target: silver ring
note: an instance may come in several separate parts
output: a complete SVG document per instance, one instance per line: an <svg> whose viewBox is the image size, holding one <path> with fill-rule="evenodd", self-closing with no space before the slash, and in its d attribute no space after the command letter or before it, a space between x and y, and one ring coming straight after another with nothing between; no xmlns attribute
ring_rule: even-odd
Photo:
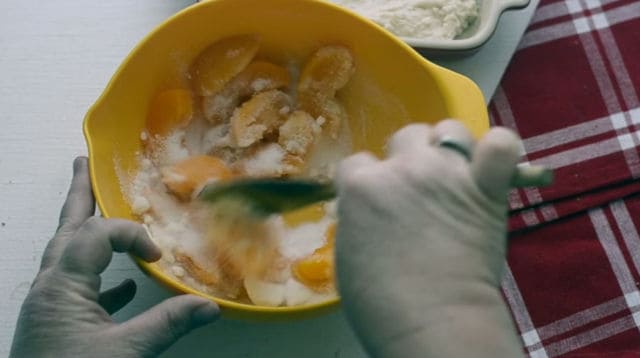
<svg viewBox="0 0 640 358"><path fill-rule="evenodd" d="M466 160L471 161L471 152L470 148L466 145L462 143L454 138L450 136L443 136L438 139L437 144L439 147L449 149L454 151L463 156Z"/></svg>

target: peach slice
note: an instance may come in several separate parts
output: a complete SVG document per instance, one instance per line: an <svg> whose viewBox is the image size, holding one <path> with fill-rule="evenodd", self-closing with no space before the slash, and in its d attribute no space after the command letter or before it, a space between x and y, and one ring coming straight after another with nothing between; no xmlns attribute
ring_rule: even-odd
<svg viewBox="0 0 640 358"><path fill-rule="evenodd" d="M279 306L285 301L285 291L286 287L285 284L271 282L252 277L246 277L244 280L244 286L250 299L254 304L262 306L275 307Z"/></svg>
<svg viewBox="0 0 640 358"><path fill-rule="evenodd" d="M180 264L185 270L190 275L196 280L201 283L205 285L213 285L219 283L219 278L215 275L207 270L193 260L193 258L183 253L179 252L175 252L174 255L176 262Z"/></svg>
<svg viewBox="0 0 640 358"><path fill-rule="evenodd" d="M355 71L355 62L350 50L342 46L325 46L316 51L307 61L302 70L298 86L298 99L300 108L307 111L314 117L321 115L322 110L328 100L334 98L337 91L345 86Z"/></svg>
<svg viewBox="0 0 640 358"><path fill-rule="evenodd" d="M326 243L321 247L317 249L310 255L295 262L292 268L293 276L302 283L316 291L324 291L334 282L335 272L333 257L335 242L336 224L332 224L328 229L326 233Z"/></svg>
<svg viewBox="0 0 640 358"><path fill-rule="evenodd" d="M146 121L146 127L149 135L153 138L157 136L164 137L174 130L180 128L186 127L190 122L193 116L193 100L190 91L183 89L172 89L160 92L152 99L149 109Z"/></svg>
<svg viewBox="0 0 640 358"><path fill-rule="evenodd" d="M280 126L284 119L284 116L290 104L290 99L288 95L283 92L275 90L259 93L246 102L240 107L235 110L230 120L230 133L231 141L234 147L245 148L250 146L262 140L264 136L275 131Z"/></svg>
<svg viewBox="0 0 640 358"><path fill-rule="evenodd" d="M246 68L258 52L259 46L258 36L253 35L239 35L222 39L214 43L201 52L192 64L190 72L194 89L198 95L205 96L213 95L221 91L230 80Z"/></svg>
<svg viewBox="0 0 640 358"><path fill-rule="evenodd" d="M289 228L294 228L307 223L312 222L318 222L324 218L327 214L324 208L324 204L314 204L301 209L296 210L291 212L283 213L282 216L285 223Z"/></svg>
<svg viewBox="0 0 640 358"><path fill-rule="evenodd" d="M169 191L181 199L187 201L191 198L195 191L200 190L206 183L216 180L224 180L232 177L232 172L222 160L213 156L201 155L197 155L183 160L172 166L162 168L162 182L165 184Z"/></svg>
<svg viewBox="0 0 640 358"><path fill-rule="evenodd" d="M321 117L325 120L322 126L324 130L331 138L336 139L338 138L343 121L344 123L347 119L347 115L346 111L342 105L335 99L329 99L324 105L320 112L319 117Z"/></svg>
<svg viewBox="0 0 640 358"><path fill-rule="evenodd" d="M320 129L317 125L315 120L307 113L303 111L294 111L279 129L279 134L278 143L288 152L294 155L305 156L310 148L316 140L316 134Z"/></svg>
<svg viewBox="0 0 640 358"><path fill-rule="evenodd" d="M203 103L203 112L208 120L213 123L219 123L226 120L232 115L233 111L241 102L243 98L250 97L257 93L275 89L279 89L287 86L290 81L290 75L287 69L281 66L265 61L255 61L250 64L227 84L222 91L214 95L204 98Z"/></svg>

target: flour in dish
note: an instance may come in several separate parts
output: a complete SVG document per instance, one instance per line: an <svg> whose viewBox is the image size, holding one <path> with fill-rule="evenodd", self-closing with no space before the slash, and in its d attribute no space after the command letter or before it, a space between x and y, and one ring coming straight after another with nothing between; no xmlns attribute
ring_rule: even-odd
<svg viewBox="0 0 640 358"><path fill-rule="evenodd" d="M398 36L425 39L454 39L466 30L477 19L479 11L477 0L330 0L332 2L350 9L376 22Z"/></svg>

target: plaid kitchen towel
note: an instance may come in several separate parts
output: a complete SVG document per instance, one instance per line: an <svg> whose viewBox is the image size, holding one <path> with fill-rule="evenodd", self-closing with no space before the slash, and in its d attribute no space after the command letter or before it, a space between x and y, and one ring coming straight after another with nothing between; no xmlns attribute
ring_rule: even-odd
<svg viewBox="0 0 640 358"><path fill-rule="evenodd" d="M509 220L509 230L514 233L520 230L525 230L543 223L551 221L583 211L587 209L604 205L614 200L624 198L636 194L640 192L640 181L626 182L607 186L593 190L580 193L560 200L545 202L539 205L532 206L525 208L512 210ZM526 195L530 197L539 193L536 189L527 189L522 191ZM512 193L511 204L520 199Z"/></svg>
<svg viewBox="0 0 640 358"><path fill-rule="evenodd" d="M634 196L622 201L615 201L607 205L549 223L530 231L511 236L507 271L503 281L503 291L512 313L526 350L530 357L550 357L561 356L586 357L598 356L621 357L629 356L640 357L640 222L640 196Z"/></svg>
<svg viewBox="0 0 640 358"><path fill-rule="evenodd" d="M640 1L582 0L543 0L490 106L493 124L511 127L523 137L527 162L550 166L556 170L556 183L548 188L530 188L513 191L510 196L510 246L507 271L503 283L503 291L523 341L526 353L533 357L565 356L570 357L640 357L640 151Z"/></svg>
<svg viewBox="0 0 640 358"><path fill-rule="evenodd" d="M523 139L526 152L525 160L531 163L547 165L556 171L556 183L549 188L516 190L510 194L510 205L514 211L510 225L512 230L533 226L600 205L615 199L613 192L603 193L602 188L611 187L618 191L619 198L638 191L640 175L640 56L640 1L582 0L542 0L540 5L490 105L490 112L493 124L507 126L517 131Z"/></svg>

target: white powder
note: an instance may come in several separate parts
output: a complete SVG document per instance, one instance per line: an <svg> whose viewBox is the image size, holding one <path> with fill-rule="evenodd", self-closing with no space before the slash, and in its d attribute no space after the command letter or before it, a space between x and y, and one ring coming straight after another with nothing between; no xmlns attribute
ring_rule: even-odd
<svg viewBox="0 0 640 358"><path fill-rule="evenodd" d="M376 22L398 36L428 39L453 39L460 34L477 18L479 10L477 0L329 0L332 2L350 9Z"/></svg>
<svg viewBox="0 0 640 358"><path fill-rule="evenodd" d="M207 104L211 107L208 110L215 113L220 112L220 109L225 108L225 109L230 106L234 104L234 99L231 97L220 94L220 95L215 95L211 102Z"/></svg>
<svg viewBox="0 0 640 358"><path fill-rule="evenodd" d="M324 203L324 208L325 212L330 218L337 219L337 207L338 199L337 199Z"/></svg>
<svg viewBox="0 0 640 358"><path fill-rule="evenodd" d="M304 304L311 300L315 293L310 289L299 282L295 279L291 278L286 282L285 287L285 304L288 306L295 306Z"/></svg>
<svg viewBox="0 0 640 358"><path fill-rule="evenodd" d="M229 125L223 124L214 127L208 130L204 135L202 142L202 149L203 153L211 153L217 149L227 147L231 145L231 140L229 136Z"/></svg>
<svg viewBox="0 0 640 358"><path fill-rule="evenodd" d="M270 86L272 86L272 81L269 79L262 78L258 78L251 83L251 87L254 92L261 92L268 88Z"/></svg>
<svg viewBox="0 0 640 358"><path fill-rule="evenodd" d="M164 196L164 193L149 193L148 198L151 203L154 212L158 218L148 225L152 240L160 247L163 253L162 260L165 264L174 264L173 250L178 247L182 251L191 253L196 259L201 259L203 245L201 223L194 216L189 214L181 204ZM206 263L206 256L204 259Z"/></svg>
<svg viewBox="0 0 640 358"><path fill-rule="evenodd" d="M253 156L243 162L243 168L248 176L272 176L277 175L283 171L283 161L286 153L282 147L276 143L272 143L263 147Z"/></svg>
<svg viewBox="0 0 640 358"><path fill-rule="evenodd" d="M162 141L162 148L158 152L158 157L157 159L160 166L172 165L191 156L189 152L184 146L185 138L185 132L181 130L177 130L172 133Z"/></svg>
<svg viewBox="0 0 640 358"><path fill-rule="evenodd" d="M179 201L167 192L160 179L159 172L163 171L153 161L140 155L138 159L139 166L135 176L125 176L121 177L134 213L142 216L151 238L161 249L163 254L159 264L166 273L201 291L217 295L225 295L218 288L205 285L193 279L182 264L174 256L175 250L186 253L201 264L207 265L211 259L205 250L203 217L198 215L198 209L190 211L188 204ZM284 266L281 277L274 282L250 277L246 277L243 283L251 301L255 304L266 306L287 306L321 302L334 298L336 293L317 293L290 277L289 266ZM294 228L287 227L282 216L275 216L269 219L267 224L273 229L278 239L277 246L278 251L288 263L308 256L325 243L327 229L335 221L334 204L327 203L328 213L322 220L301 225ZM262 172L280 167L286 151L275 142L265 146L245 164L254 173ZM157 158L163 162L169 162L185 155L183 133L171 136L163 144L162 158ZM217 128L209 139L224 137L225 130ZM164 175L168 175L166 169Z"/></svg>
<svg viewBox="0 0 640 358"><path fill-rule="evenodd" d="M289 106L283 106L279 111L279 112L281 115L285 115L290 113L291 109Z"/></svg>
<svg viewBox="0 0 640 358"><path fill-rule="evenodd" d="M141 215L145 213L151 209L151 207L149 201L143 196L135 196L131 205L132 211L133 214L137 215Z"/></svg>
<svg viewBox="0 0 640 358"><path fill-rule="evenodd" d="M318 248L324 245L327 231L330 226L334 221L331 217L325 216L323 219L317 222L306 223L296 227L287 229L281 234L280 252L286 257L292 260L300 259L310 255Z"/></svg>
<svg viewBox="0 0 640 358"><path fill-rule="evenodd" d="M194 117L188 127L182 130L185 132L184 139L184 146L187 150L190 155L197 155L204 152L202 151L203 144L203 137L204 135L210 127L210 125L204 118Z"/></svg>
<svg viewBox="0 0 640 358"><path fill-rule="evenodd" d="M184 182L188 179L185 176L175 172L172 167L166 167L162 169L162 174L165 179L169 181L179 183Z"/></svg>
<svg viewBox="0 0 640 358"><path fill-rule="evenodd" d="M181 266L179 266L175 265L171 267L172 272L174 275L175 276L180 278L184 276L186 272L185 271Z"/></svg>
<svg viewBox="0 0 640 358"><path fill-rule="evenodd" d="M228 91L222 91L222 92L210 97L205 98L203 101L203 107L204 113L207 118L220 118L225 119L231 114L233 110L237 105L238 99L233 94L229 94Z"/></svg>

